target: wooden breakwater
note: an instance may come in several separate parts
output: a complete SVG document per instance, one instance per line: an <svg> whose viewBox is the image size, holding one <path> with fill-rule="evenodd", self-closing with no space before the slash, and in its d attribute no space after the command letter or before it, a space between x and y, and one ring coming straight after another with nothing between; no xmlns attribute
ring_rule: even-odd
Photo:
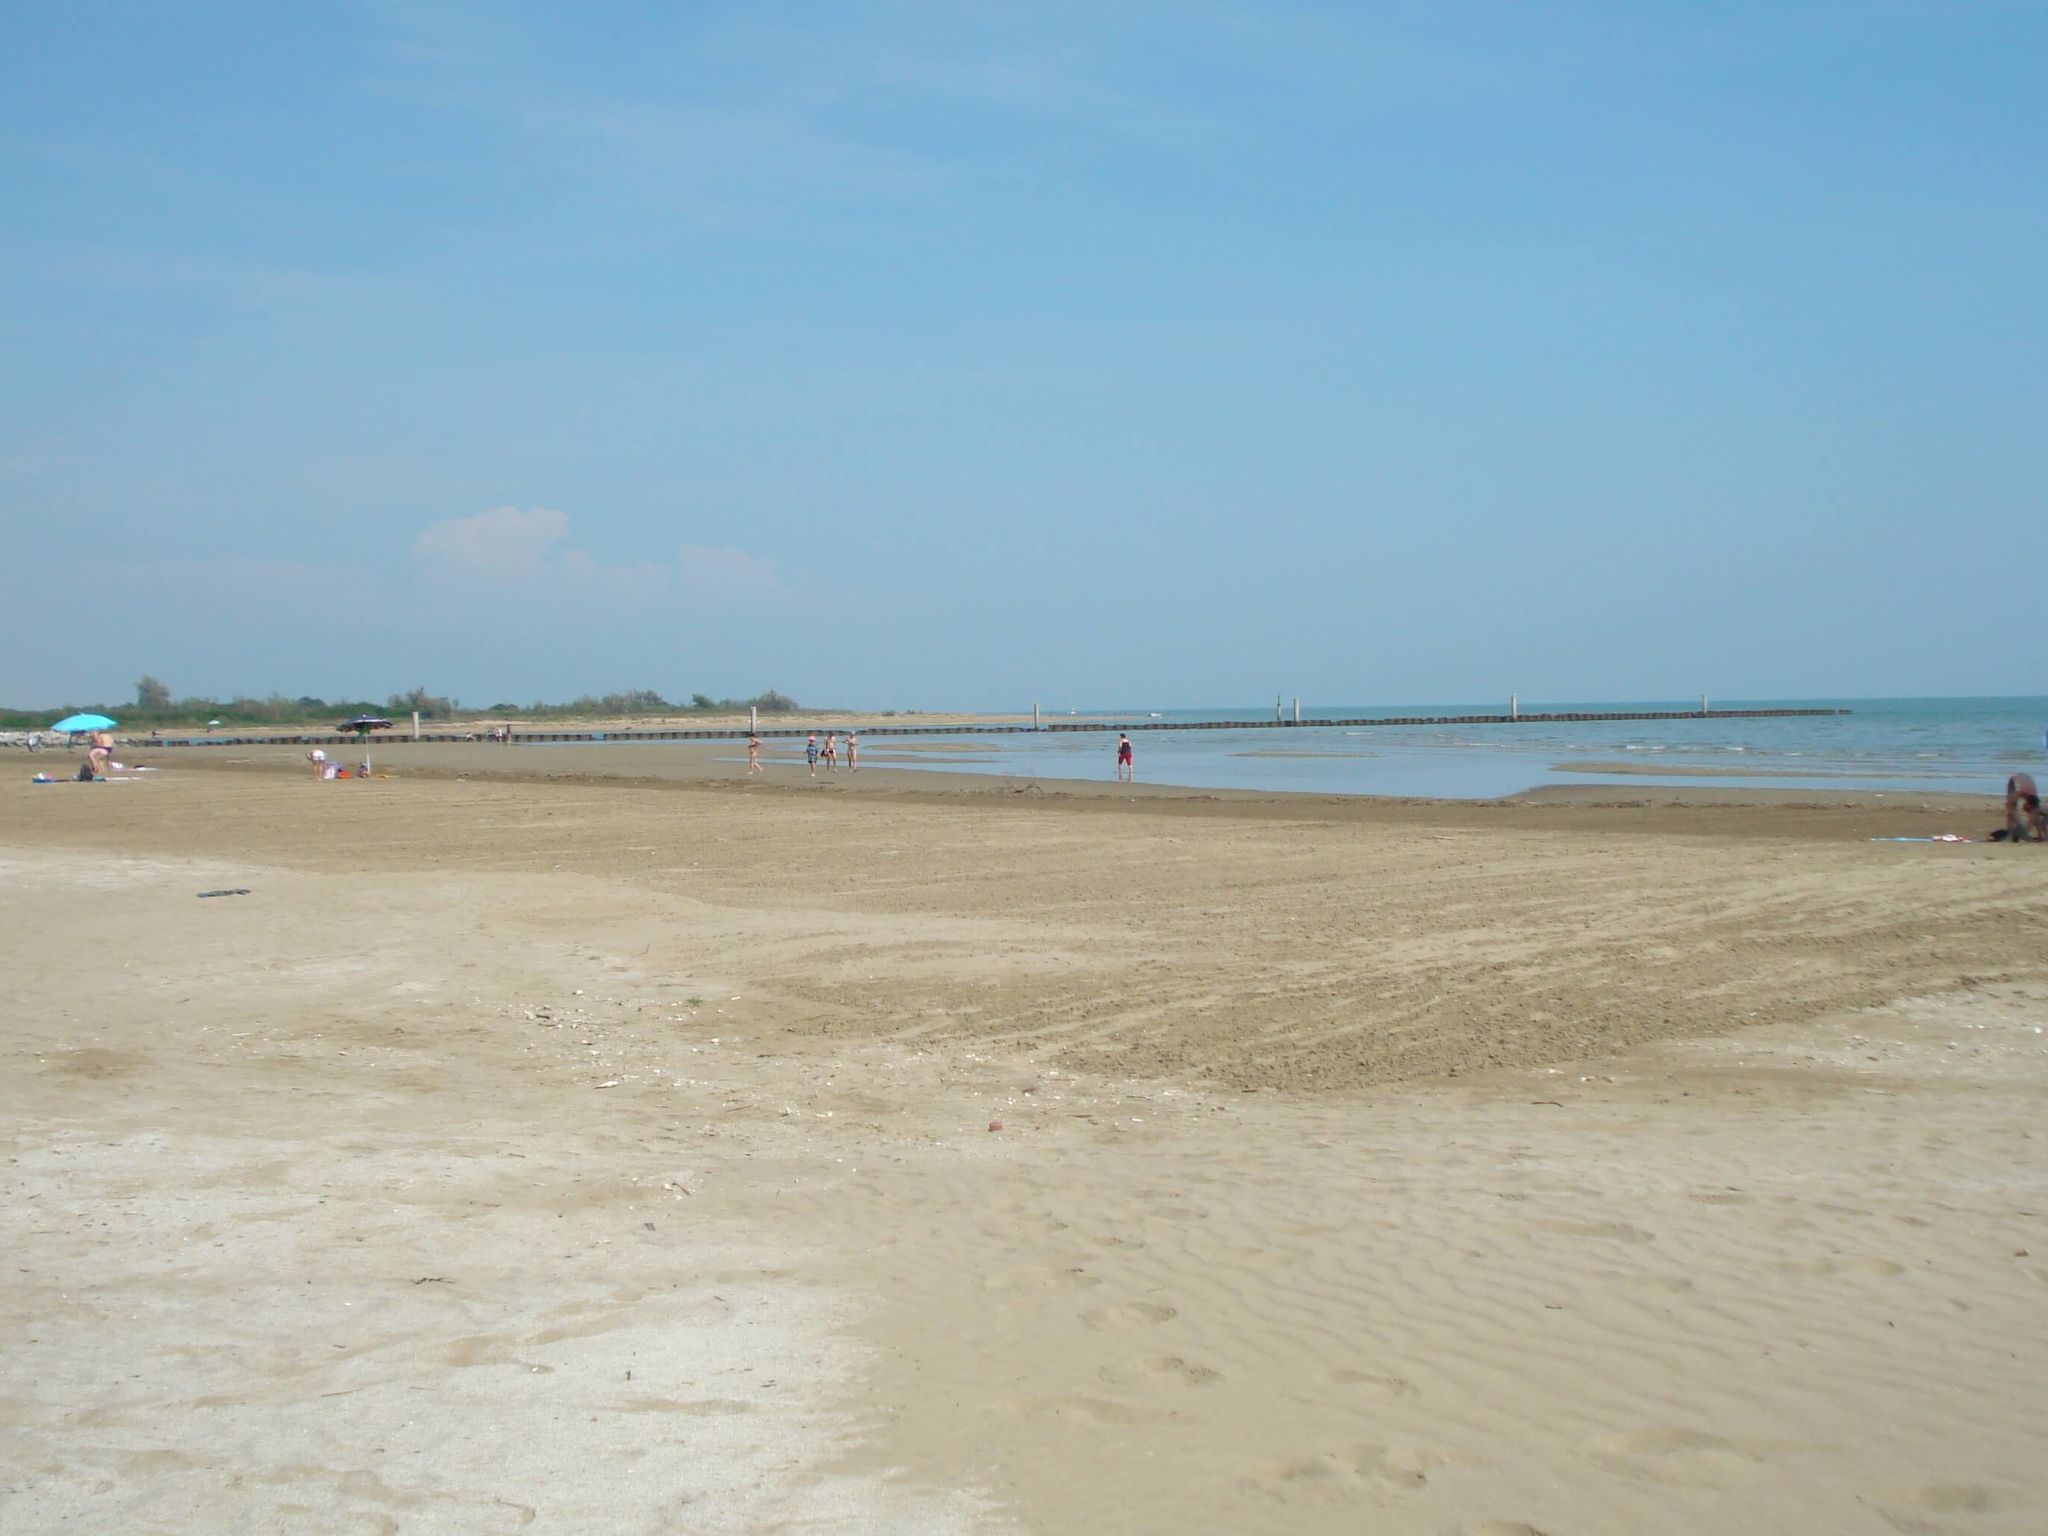
<svg viewBox="0 0 2048 1536"><path fill-rule="evenodd" d="M1423 716L1380 716L1339 719L1226 719L1201 721L1097 718L1026 723L944 724L861 724L857 731L863 739L923 736L977 736L1076 733L1514 725L1573 723L1688 721L1731 719L1846 716L1853 712L1843 708L1761 708L1657 711L1540 712ZM752 733L747 727L657 728L622 730L515 730L505 744L566 743L605 744L683 741L743 741ZM153 747L353 746L359 738L352 732L126 737L128 744ZM490 739L471 731L423 730L418 737L395 731L375 733L369 740L373 751L413 744L485 743ZM762 726L757 733L764 739L800 738L835 730L844 736L849 727L827 723L792 727Z"/></svg>

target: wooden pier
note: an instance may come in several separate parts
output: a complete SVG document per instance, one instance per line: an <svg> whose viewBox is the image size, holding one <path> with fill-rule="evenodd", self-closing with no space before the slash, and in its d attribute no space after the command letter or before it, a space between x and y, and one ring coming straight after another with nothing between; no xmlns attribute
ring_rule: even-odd
<svg viewBox="0 0 2048 1536"><path fill-rule="evenodd" d="M1656 711L1544 712L1422 716L1375 716L1341 719L1224 719L1203 721L1093 718L1030 724L863 724L856 729L863 740L902 737L1030 735L1180 731L1469 726L1519 726L1569 723L1636 722L1847 716L1853 711L1841 708L1764 708ZM607 731L514 730L509 744L564 743L604 744L681 741L744 741L751 733L748 728L677 728ZM240 747L274 745L330 746L355 744L356 733L299 733L126 737L129 744L153 747ZM422 731L418 737L395 731L375 734L370 744L379 751L414 743L482 743L489 739L472 732ZM845 736L848 726L827 724L760 728L757 734L764 739L802 738L835 730Z"/></svg>

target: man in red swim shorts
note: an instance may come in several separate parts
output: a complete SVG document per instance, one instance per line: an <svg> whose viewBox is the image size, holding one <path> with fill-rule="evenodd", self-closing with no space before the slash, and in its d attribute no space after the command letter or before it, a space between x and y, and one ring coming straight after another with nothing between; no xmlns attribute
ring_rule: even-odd
<svg viewBox="0 0 2048 1536"><path fill-rule="evenodd" d="M1132 744L1127 734L1120 733L1116 756L1118 782L1134 782L1134 757Z"/></svg>

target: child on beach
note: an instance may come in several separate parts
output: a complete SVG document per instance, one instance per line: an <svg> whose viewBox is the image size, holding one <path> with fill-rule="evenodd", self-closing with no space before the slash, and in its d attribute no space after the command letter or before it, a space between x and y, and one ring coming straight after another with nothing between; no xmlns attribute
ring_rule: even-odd
<svg viewBox="0 0 2048 1536"><path fill-rule="evenodd" d="M815 778L819 756L819 745L817 735L813 733L808 736L806 748L806 755L810 776Z"/></svg>
<svg viewBox="0 0 2048 1536"><path fill-rule="evenodd" d="M748 741L748 770L749 774L759 773L763 771L759 756L760 748L760 739L757 734L751 734Z"/></svg>
<svg viewBox="0 0 2048 1536"><path fill-rule="evenodd" d="M847 759L850 772L856 772L858 768L858 733L849 731L847 738Z"/></svg>

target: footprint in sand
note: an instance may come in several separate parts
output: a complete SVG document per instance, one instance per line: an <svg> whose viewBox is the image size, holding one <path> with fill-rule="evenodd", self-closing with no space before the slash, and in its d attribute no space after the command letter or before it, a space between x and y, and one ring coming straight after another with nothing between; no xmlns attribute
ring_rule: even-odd
<svg viewBox="0 0 2048 1536"><path fill-rule="evenodd" d="M1759 1450L1702 1432L1671 1428L1646 1428L1591 1440L1584 1447L1593 1460L1624 1476L1672 1487L1699 1488L1724 1488L1765 1459Z"/></svg>
<svg viewBox="0 0 2048 1536"><path fill-rule="evenodd" d="M1053 1293L1086 1290L1100 1285L1100 1279L1079 1268L1047 1268L1039 1266L1020 1266L991 1274L982 1281L983 1288L992 1291Z"/></svg>
<svg viewBox="0 0 2048 1536"><path fill-rule="evenodd" d="M503 1336L469 1336L450 1343L443 1358L447 1365L457 1368L496 1365L515 1365L532 1374L552 1374L555 1367L524 1361L514 1353L519 1341Z"/></svg>
<svg viewBox="0 0 2048 1536"><path fill-rule="evenodd" d="M1566 1236L1611 1240L1634 1244L1654 1242L1653 1235L1629 1224L1620 1222L1586 1223L1553 1220L1534 1223L1534 1229Z"/></svg>
<svg viewBox="0 0 2048 1536"><path fill-rule="evenodd" d="M1093 1427L1121 1427L1163 1424L1178 1421L1183 1416L1171 1410L1079 1395L1064 1395L1023 1400L1017 1406L1021 1412L1035 1418L1072 1422Z"/></svg>
<svg viewBox="0 0 2048 1536"><path fill-rule="evenodd" d="M1007 1240L1022 1234L1038 1236L1054 1236L1069 1230L1069 1223L1043 1213L1020 1213L1008 1216L1003 1222L984 1225L981 1230L983 1235L992 1239Z"/></svg>
<svg viewBox="0 0 2048 1536"><path fill-rule="evenodd" d="M1617 1277L1623 1282L1670 1294L1682 1294L1696 1289L1696 1283L1691 1279L1679 1276L1636 1274Z"/></svg>
<svg viewBox="0 0 2048 1536"><path fill-rule="evenodd" d="M689 1416L718 1417L743 1415L756 1411L754 1405L744 1400L716 1398L689 1400L657 1398L637 1398L614 1405L613 1411L635 1413L671 1413Z"/></svg>
<svg viewBox="0 0 2048 1536"><path fill-rule="evenodd" d="M1473 1536L1548 1536L1545 1532L1533 1525L1519 1521L1486 1520L1474 1528Z"/></svg>
<svg viewBox="0 0 2048 1536"><path fill-rule="evenodd" d="M1100 1373L1106 1383L1125 1387L1164 1384L1198 1387L1212 1384L1222 1379L1222 1372L1176 1356L1157 1356L1122 1364L1104 1367Z"/></svg>
<svg viewBox="0 0 2048 1536"><path fill-rule="evenodd" d="M1905 1273L1905 1267L1893 1261L1875 1257L1858 1257L1845 1259L1822 1258L1807 1260L1774 1261L1770 1267L1782 1273L1808 1277L1828 1277L1844 1271L1854 1271L1889 1278Z"/></svg>
<svg viewBox="0 0 2048 1536"><path fill-rule="evenodd" d="M1245 1487L1283 1499L1341 1500L1373 1488L1398 1492L1414 1492L1426 1486L1429 1471L1445 1464L1443 1456L1415 1447L1393 1448L1365 1443L1339 1451L1280 1458L1255 1465L1244 1480Z"/></svg>
<svg viewBox="0 0 2048 1536"><path fill-rule="evenodd" d="M1336 1385L1361 1388L1396 1397L1412 1397L1420 1395L1419 1390L1414 1384L1401 1377L1342 1368L1329 1372L1329 1380Z"/></svg>
<svg viewBox="0 0 2048 1536"><path fill-rule="evenodd" d="M1912 1486L1882 1491L1874 1496L1874 1502L1882 1504L1900 1504L1923 1512L1943 1514L1994 1512L2006 1504L1994 1491L1981 1485L1968 1484Z"/></svg>
<svg viewBox="0 0 2048 1536"><path fill-rule="evenodd" d="M1083 1324L1096 1331L1124 1331L1156 1326L1170 1321L1178 1316L1177 1308L1148 1302L1126 1302L1092 1309L1082 1314Z"/></svg>

